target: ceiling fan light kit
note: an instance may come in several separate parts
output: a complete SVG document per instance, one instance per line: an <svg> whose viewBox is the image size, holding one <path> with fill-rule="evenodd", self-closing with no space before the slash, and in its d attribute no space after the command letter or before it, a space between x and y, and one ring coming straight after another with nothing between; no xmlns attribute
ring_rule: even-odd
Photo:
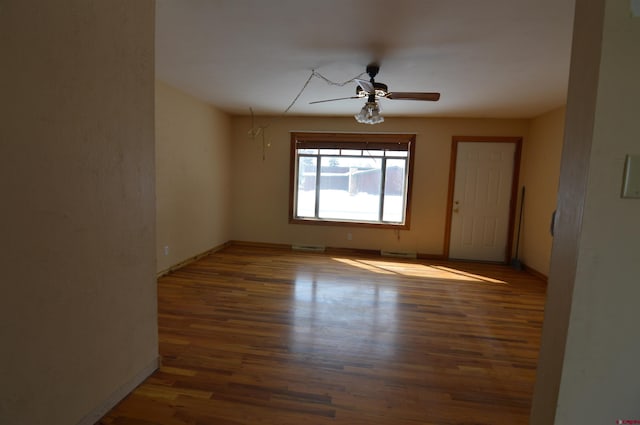
<svg viewBox="0 0 640 425"><path fill-rule="evenodd" d="M380 109L379 104L376 99L383 98L395 100L438 101L440 97L440 93L432 92L389 92L386 84L375 82L375 77L379 71L379 66L376 64L371 64L366 67L366 73L371 77L369 81L363 80L356 78L353 80L359 85L356 89L356 96L310 102L311 104L348 99L352 99L367 98L367 102L359 113L353 117L360 123L371 124L383 123L384 119L380 114Z"/></svg>
<svg viewBox="0 0 640 425"><path fill-rule="evenodd" d="M365 124L376 124L381 123L385 120L380 114L380 108L378 102L367 102L363 107L359 113L354 116L357 122Z"/></svg>

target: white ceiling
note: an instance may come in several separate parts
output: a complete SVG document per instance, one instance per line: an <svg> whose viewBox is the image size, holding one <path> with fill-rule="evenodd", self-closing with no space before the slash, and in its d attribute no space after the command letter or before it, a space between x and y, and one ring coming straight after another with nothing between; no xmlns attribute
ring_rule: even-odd
<svg viewBox="0 0 640 425"><path fill-rule="evenodd" d="M533 117L564 104L568 79L574 0L226 0L157 0L156 65L157 78L234 114L249 114L250 107L258 114L281 114L294 99L314 70L334 82L343 82L361 74L369 62L378 61L382 68L375 81L387 83L390 91L438 91L443 95L438 103L382 99L381 104L383 116ZM360 99L309 105L310 101L355 95L355 82L338 88L314 76L288 115L354 115L365 102Z"/></svg>

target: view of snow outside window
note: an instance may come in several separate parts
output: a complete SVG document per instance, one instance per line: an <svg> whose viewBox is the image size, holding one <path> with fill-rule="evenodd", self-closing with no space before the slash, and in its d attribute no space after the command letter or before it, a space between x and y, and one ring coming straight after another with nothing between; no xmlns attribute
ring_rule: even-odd
<svg viewBox="0 0 640 425"><path fill-rule="evenodd" d="M380 223L402 223L404 219L407 151L372 151L370 156L346 156L351 153L361 155L361 151L343 151L323 149L320 156L299 156L298 169L297 207L296 216L302 218L315 218L323 220L338 220ZM320 160L320 176L317 182L318 160ZM316 201L318 201L317 217L316 215ZM316 196L317 187L321 193ZM384 190L381 189L384 177Z"/></svg>

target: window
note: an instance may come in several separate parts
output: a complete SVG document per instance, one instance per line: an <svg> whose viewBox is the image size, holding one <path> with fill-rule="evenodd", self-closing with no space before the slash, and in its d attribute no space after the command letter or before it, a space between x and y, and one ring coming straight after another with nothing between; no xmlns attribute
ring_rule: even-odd
<svg viewBox="0 0 640 425"><path fill-rule="evenodd" d="M352 134L330 133L292 133L291 142L290 205L290 222L309 224L341 224L409 229L410 198L415 140L415 134Z"/></svg>

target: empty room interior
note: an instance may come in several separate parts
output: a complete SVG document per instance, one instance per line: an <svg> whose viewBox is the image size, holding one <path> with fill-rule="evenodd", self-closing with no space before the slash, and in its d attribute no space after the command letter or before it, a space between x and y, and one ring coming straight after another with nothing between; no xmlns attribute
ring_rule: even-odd
<svg viewBox="0 0 640 425"><path fill-rule="evenodd" d="M390 425L613 424L640 423L640 339L638 335L640 286L640 126L637 115L640 92L640 0L492 0L481 2L423 0L286 1L232 0L66 0L59 2L0 0L0 115L0 168L2 172L2 295L0 303L0 425L154 425L345 424Z"/></svg>

